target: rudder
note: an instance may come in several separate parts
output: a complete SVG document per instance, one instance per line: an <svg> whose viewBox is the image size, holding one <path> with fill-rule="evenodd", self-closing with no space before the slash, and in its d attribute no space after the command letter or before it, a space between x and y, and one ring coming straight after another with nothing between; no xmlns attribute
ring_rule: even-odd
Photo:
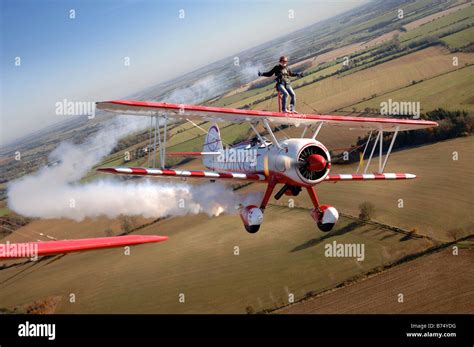
<svg viewBox="0 0 474 347"><path fill-rule="evenodd" d="M223 152L223 147L219 128L217 124L213 123L209 128L208 132L206 136L203 148L203 152ZM215 165L213 165L215 158L215 156L205 155L203 157L203 163L206 167L211 168Z"/></svg>

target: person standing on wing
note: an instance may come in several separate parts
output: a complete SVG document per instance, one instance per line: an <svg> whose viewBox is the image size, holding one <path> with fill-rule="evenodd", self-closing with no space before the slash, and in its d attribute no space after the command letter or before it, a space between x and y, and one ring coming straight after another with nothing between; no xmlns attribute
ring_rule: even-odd
<svg viewBox="0 0 474 347"><path fill-rule="evenodd" d="M303 73L295 74L287 67L288 63L288 58L285 56L281 56L278 65L274 66L270 71L261 73L259 70L258 76L272 77L270 76L274 75L276 76L277 85L276 86L277 90L281 93L281 108L282 112L296 112L295 107L295 94L293 89L290 84L290 77L296 76L303 77ZM291 99L290 102L290 109L286 109L286 101L289 95Z"/></svg>

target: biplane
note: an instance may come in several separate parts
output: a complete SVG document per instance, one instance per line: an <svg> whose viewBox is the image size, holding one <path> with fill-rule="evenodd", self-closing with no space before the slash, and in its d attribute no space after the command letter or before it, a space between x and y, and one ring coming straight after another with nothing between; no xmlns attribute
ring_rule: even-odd
<svg viewBox="0 0 474 347"><path fill-rule="evenodd" d="M388 173L384 172L398 132L428 128L437 126L437 122L414 119L381 118L275 112L155 102L117 100L96 103L97 109L122 115L147 116L151 119L149 142L153 155L153 162L149 161L149 167L100 167L98 171L111 174L136 176L193 178L206 179L214 182L219 179L260 182L267 185L263 198L258 205L240 206L240 216L245 228L250 233L256 233L263 222L264 211L277 185L282 185L274 196L278 201L283 195L296 196L304 189L307 191L314 207L310 213L318 228L324 232L330 231L338 221L339 213L335 207L325 204L320 204L315 188L317 184L335 181L403 180L416 178L416 175L408 173ZM21 258L30 257L28 251L33 249L35 255L52 255L80 251L166 241L167 236L143 235L127 235L102 238L67 240L42 241L1 245L0 258ZM365 168L360 165L355 174L331 174L331 158L329 150L317 138L322 128L331 126L368 130L369 135L363 149L362 158L370 151ZM182 152L166 153L167 125L170 120L187 121L206 132L202 152ZM257 136L250 142L246 142L224 149L218 122L248 123ZM189 170L176 170L166 166L166 156L179 156L200 157L209 171ZM278 140L271 126L279 125L289 125L302 128L301 137ZM383 153L383 132L390 132L394 134L384 157ZM378 171L374 173L367 172L378 146ZM207 131L194 122L203 121L212 123ZM262 124L269 139L257 130L258 124ZM156 151L158 147L160 161L158 169L156 163ZM373 146L368 147L373 138Z"/></svg>
<svg viewBox="0 0 474 347"><path fill-rule="evenodd" d="M222 179L259 182L267 185L263 198L258 205L241 206L240 215L246 230L250 233L256 233L262 224L264 211L277 185L282 185L274 197L278 200L283 195L296 196L305 188L314 206L311 212L311 216L320 230L328 233L338 221L339 213L335 207L325 204L320 204L315 188L317 184L334 181L362 181L415 179L416 175L408 173L388 173L384 172L398 132L428 128L437 126L437 122L414 119L381 118L310 114L288 113L154 102L117 100L96 103L97 109L123 115L146 116L151 117L150 143L153 137L153 148L155 152L158 138L160 167L156 168L155 160L152 167L102 167L99 171L112 174L157 177L162 176L207 179L214 181ZM351 129L366 129L369 135L362 154L362 159L369 148L369 143L374 139L368 159L362 173L348 174L331 174L331 158L329 150L317 139L322 127L336 126ZM186 120L199 128L195 121L211 122L201 152L185 152L169 153L168 156L199 156L209 171L187 170L177 170L166 167L166 145L168 120ZM255 140L225 149L217 122L248 123L256 135ZM300 137L278 140L272 128L279 125L289 125L303 128ZM392 139L384 157L383 153L383 132L393 132ZM367 172L378 146L378 170L375 174ZM269 138L264 137L257 129L257 124L262 124ZM229 150L235 155L225 155Z"/></svg>

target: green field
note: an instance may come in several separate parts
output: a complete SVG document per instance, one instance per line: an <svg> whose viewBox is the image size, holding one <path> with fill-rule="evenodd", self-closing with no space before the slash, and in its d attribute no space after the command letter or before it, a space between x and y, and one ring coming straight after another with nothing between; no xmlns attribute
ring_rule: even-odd
<svg viewBox="0 0 474 347"><path fill-rule="evenodd" d="M472 91L474 87L474 66L471 66L455 71L433 78L424 81L420 83L402 88L367 101L355 104L345 108L346 112L355 108L360 111L362 111L367 108L375 109L379 109L381 102L385 102L389 99L400 101L415 101L420 102L422 112L424 112L435 109L439 107L449 110L465 110L470 112L474 112L474 103Z"/></svg>
<svg viewBox="0 0 474 347"><path fill-rule="evenodd" d="M400 35L400 40L402 43L428 35L435 35L440 33L445 32L456 27L460 25L470 25L474 24L474 6L470 6L466 8L447 15L420 26L414 29Z"/></svg>
<svg viewBox="0 0 474 347"><path fill-rule="evenodd" d="M461 48L465 47L474 42L474 27L470 28L445 37L441 40L444 42L451 48Z"/></svg>
<svg viewBox="0 0 474 347"><path fill-rule="evenodd" d="M0 217L8 214L12 211L9 210L9 208L5 207L1 208L0 209Z"/></svg>
<svg viewBox="0 0 474 347"><path fill-rule="evenodd" d="M314 109L324 112L331 112L335 110L342 109L379 95L394 91L412 84L413 81L425 80L462 67L466 64L474 63L474 55L469 53L461 53L451 54L445 48L437 47L430 47L413 53L358 72L341 77L336 76L296 89L298 107L301 112L314 113ZM269 105L268 100L251 106L255 109L264 109ZM459 61L459 66L453 66L452 62L455 55ZM241 102L231 105L235 107L241 107L245 103ZM467 82L471 87L474 82L471 77ZM272 107L276 110L276 102L272 102Z"/></svg>

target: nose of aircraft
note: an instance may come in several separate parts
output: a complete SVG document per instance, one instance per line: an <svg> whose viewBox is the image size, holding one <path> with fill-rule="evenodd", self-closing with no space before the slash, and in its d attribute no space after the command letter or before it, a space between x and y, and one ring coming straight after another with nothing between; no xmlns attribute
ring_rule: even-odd
<svg viewBox="0 0 474 347"><path fill-rule="evenodd" d="M318 172L324 170L326 167L327 162L326 161L324 157L318 154L313 154L308 157L307 162L308 168L310 171L314 171Z"/></svg>

